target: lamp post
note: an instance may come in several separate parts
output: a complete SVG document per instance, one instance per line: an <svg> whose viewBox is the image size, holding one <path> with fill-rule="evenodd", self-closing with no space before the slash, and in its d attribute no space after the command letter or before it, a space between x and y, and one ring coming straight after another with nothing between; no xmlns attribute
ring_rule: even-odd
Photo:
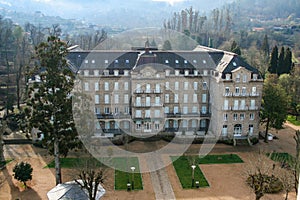
<svg viewBox="0 0 300 200"><path fill-rule="evenodd" d="M132 190L134 190L134 173L135 167L131 167L132 173Z"/></svg>
<svg viewBox="0 0 300 200"><path fill-rule="evenodd" d="M196 167L197 166L193 164L191 167L192 167L192 189L194 186L194 171Z"/></svg>

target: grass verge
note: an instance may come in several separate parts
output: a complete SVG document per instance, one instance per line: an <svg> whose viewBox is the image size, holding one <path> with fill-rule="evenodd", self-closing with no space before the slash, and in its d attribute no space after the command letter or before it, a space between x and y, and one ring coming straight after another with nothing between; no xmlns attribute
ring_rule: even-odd
<svg viewBox="0 0 300 200"><path fill-rule="evenodd" d="M300 126L300 120L296 120L296 116L288 115L287 120L288 121L293 124L297 126Z"/></svg>
<svg viewBox="0 0 300 200"><path fill-rule="evenodd" d="M239 163L243 163L243 161L238 155L234 154L224 154L220 155L206 155L205 157L201 158L200 158L197 156L196 162L200 164L228 164Z"/></svg>
<svg viewBox="0 0 300 200"><path fill-rule="evenodd" d="M191 165L187 157L188 156L175 157L177 156L171 156L171 160L173 161L173 165L174 167L183 189L191 189L192 187L192 170ZM195 181L199 181L199 186L202 187L208 187L209 185L205 177L199 167L199 166L196 165L196 167L194 171L194 179ZM195 182L194 184L194 189L195 187Z"/></svg>

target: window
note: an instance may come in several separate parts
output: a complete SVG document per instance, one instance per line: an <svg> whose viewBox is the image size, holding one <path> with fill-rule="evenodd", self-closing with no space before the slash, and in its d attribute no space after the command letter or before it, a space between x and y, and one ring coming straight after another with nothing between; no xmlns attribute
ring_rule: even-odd
<svg viewBox="0 0 300 200"><path fill-rule="evenodd" d="M104 75L107 76L109 75L109 70L104 70Z"/></svg>
<svg viewBox="0 0 300 200"><path fill-rule="evenodd" d="M119 112L119 108L117 107L115 107L115 109L114 113L118 114Z"/></svg>
<svg viewBox="0 0 300 200"><path fill-rule="evenodd" d="M147 96L146 99L146 106L151 106L151 97Z"/></svg>
<svg viewBox="0 0 300 200"><path fill-rule="evenodd" d="M129 96L130 95L126 94L124 96L124 103L127 104L129 103Z"/></svg>
<svg viewBox="0 0 300 200"><path fill-rule="evenodd" d="M165 60L165 64L169 64L169 61L167 60Z"/></svg>
<svg viewBox="0 0 300 200"><path fill-rule="evenodd" d="M141 106L141 97L136 97L136 106Z"/></svg>
<svg viewBox="0 0 300 200"><path fill-rule="evenodd" d="M155 91L156 93L160 93L160 84L158 82L155 86Z"/></svg>
<svg viewBox="0 0 300 200"><path fill-rule="evenodd" d="M197 103L198 101L197 94L193 94L193 103Z"/></svg>
<svg viewBox="0 0 300 200"><path fill-rule="evenodd" d="M137 93L141 93L141 86L142 85L138 84L136 86L136 91Z"/></svg>
<svg viewBox="0 0 300 200"><path fill-rule="evenodd" d="M117 94L114 95L114 100L115 104L118 104L119 102L119 95Z"/></svg>
<svg viewBox="0 0 300 200"><path fill-rule="evenodd" d="M129 76L129 71L128 70L124 70L124 76Z"/></svg>
<svg viewBox="0 0 300 200"><path fill-rule="evenodd" d="M166 76L170 76L170 70L166 70L165 73Z"/></svg>
<svg viewBox="0 0 300 200"><path fill-rule="evenodd" d="M165 114L169 113L169 107L164 107L164 113L167 113Z"/></svg>
<svg viewBox="0 0 300 200"><path fill-rule="evenodd" d="M124 109L124 113L127 114L129 114L130 110L130 109L127 105Z"/></svg>
<svg viewBox="0 0 300 200"><path fill-rule="evenodd" d="M84 76L89 76L89 70L84 70Z"/></svg>
<svg viewBox="0 0 300 200"><path fill-rule="evenodd" d="M135 114L136 118L141 118L142 116L142 111L140 110L136 110L136 116Z"/></svg>
<svg viewBox="0 0 300 200"><path fill-rule="evenodd" d="M84 89L85 91L89 91L89 84L90 83L86 82L84 84Z"/></svg>
<svg viewBox="0 0 300 200"><path fill-rule="evenodd" d="M188 76L189 74L189 70L185 70L184 73L185 71L185 76Z"/></svg>
<svg viewBox="0 0 300 200"><path fill-rule="evenodd" d="M183 108L183 114L188 114L188 108L189 107L185 106Z"/></svg>
<svg viewBox="0 0 300 200"><path fill-rule="evenodd" d="M165 85L166 90L169 90L170 89L169 82L166 82Z"/></svg>
<svg viewBox="0 0 300 200"><path fill-rule="evenodd" d="M128 59L126 59L125 63L128 64L130 63Z"/></svg>
<svg viewBox="0 0 300 200"><path fill-rule="evenodd" d="M198 70L194 70L194 75L197 76L198 76Z"/></svg>
<svg viewBox="0 0 300 200"><path fill-rule="evenodd" d="M136 121L136 130L140 130L141 128L141 121Z"/></svg>
<svg viewBox="0 0 300 200"><path fill-rule="evenodd" d="M109 95L107 94L105 94L105 104L109 104Z"/></svg>
<svg viewBox="0 0 300 200"><path fill-rule="evenodd" d="M235 90L235 95L238 96L240 92L240 91L239 87L236 87Z"/></svg>
<svg viewBox="0 0 300 200"><path fill-rule="evenodd" d="M187 128L188 124L188 121L186 120L182 120L182 126L183 128Z"/></svg>
<svg viewBox="0 0 300 200"><path fill-rule="evenodd" d="M236 121L238 119L238 115L237 114L233 114L233 119Z"/></svg>
<svg viewBox="0 0 300 200"><path fill-rule="evenodd" d="M207 107L206 106L202 106L201 109L201 113L203 114L207 114Z"/></svg>
<svg viewBox="0 0 300 200"><path fill-rule="evenodd" d="M236 124L234 127L234 135L241 135L242 133L242 125L240 124Z"/></svg>
<svg viewBox="0 0 300 200"><path fill-rule="evenodd" d="M169 103L169 94L165 94L165 103Z"/></svg>
<svg viewBox="0 0 300 200"><path fill-rule="evenodd" d="M150 93L151 91L151 85L150 84L146 84L146 93Z"/></svg>
<svg viewBox="0 0 300 200"><path fill-rule="evenodd" d="M240 82L240 74L237 74L236 77L236 82Z"/></svg>
<svg viewBox="0 0 300 200"><path fill-rule="evenodd" d="M178 99L178 94L174 94L174 103L178 103L179 97Z"/></svg>
<svg viewBox="0 0 300 200"><path fill-rule="evenodd" d="M94 83L95 89L95 91L99 91L99 83L97 82Z"/></svg>
<svg viewBox="0 0 300 200"><path fill-rule="evenodd" d="M110 129L110 122L105 122L105 129L108 129L106 130Z"/></svg>
<svg viewBox="0 0 300 200"><path fill-rule="evenodd" d="M224 110L229 110L229 106L228 105L229 101L228 100L224 100Z"/></svg>
<svg viewBox="0 0 300 200"><path fill-rule="evenodd" d="M160 97L155 97L155 105L159 106L161 104L160 99Z"/></svg>
<svg viewBox="0 0 300 200"><path fill-rule="evenodd" d="M258 76L258 74L253 74L253 80L257 80Z"/></svg>
<svg viewBox="0 0 300 200"><path fill-rule="evenodd" d="M173 113L175 114L179 113L178 110L179 112L178 106L174 106Z"/></svg>
<svg viewBox="0 0 300 200"><path fill-rule="evenodd" d="M174 120L173 123L173 128L178 128L178 121Z"/></svg>
<svg viewBox="0 0 300 200"><path fill-rule="evenodd" d="M192 109L192 113L198 113L198 107L197 106L193 106Z"/></svg>
<svg viewBox="0 0 300 200"><path fill-rule="evenodd" d="M124 129L128 130L130 125L128 121L124 121L123 126Z"/></svg>
<svg viewBox="0 0 300 200"><path fill-rule="evenodd" d="M254 115L255 117L254 113L250 113L250 120L254 120Z"/></svg>
<svg viewBox="0 0 300 200"><path fill-rule="evenodd" d="M105 60L105 64L108 64L108 60Z"/></svg>
<svg viewBox="0 0 300 200"><path fill-rule="evenodd" d="M165 123L165 125L164 125L166 129L169 128L169 120L166 120Z"/></svg>
<svg viewBox="0 0 300 200"><path fill-rule="evenodd" d="M111 113L110 112L110 108L109 107L105 107L104 109L104 113L107 114Z"/></svg>
<svg viewBox="0 0 300 200"><path fill-rule="evenodd" d="M249 127L248 131L250 136L252 136L253 135L254 127L251 123L249 126Z"/></svg>
<svg viewBox="0 0 300 200"><path fill-rule="evenodd" d="M179 90L179 82L175 82L174 84L174 88L175 90Z"/></svg>
<svg viewBox="0 0 300 200"><path fill-rule="evenodd" d="M242 96L245 96L246 94L246 87L242 87Z"/></svg>
<svg viewBox="0 0 300 200"><path fill-rule="evenodd" d="M184 82L184 90L188 90L189 83L188 82Z"/></svg>
<svg viewBox="0 0 300 200"><path fill-rule="evenodd" d="M225 90L225 96L229 96L230 92L230 88L228 87L226 87Z"/></svg>
<svg viewBox="0 0 300 200"><path fill-rule="evenodd" d="M100 123L98 121L97 123L96 121L95 126L97 130L101 129Z"/></svg>
<svg viewBox="0 0 300 200"><path fill-rule="evenodd" d="M238 110L239 108L239 101L238 100L234 100L234 110Z"/></svg>
<svg viewBox="0 0 300 200"><path fill-rule="evenodd" d="M202 84L202 88L203 90L207 90L207 82L203 82Z"/></svg>
<svg viewBox="0 0 300 200"><path fill-rule="evenodd" d="M100 114L100 108L96 107L95 108L95 114ZM95 99L96 99L96 98L95 97Z"/></svg>
<svg viewBox="0 0 300 200"><path fill-rule="evenodd" d="M95 104L99 104L100 103L100 99L99 95L95 95Z"/></svg>
<svg viewBox="0 0 300 200"><path fill-rule="evenodd" d="M256 95L256 87L252 87L252 93L251 91L253 97L254 96Z"/></svg>
<svg viewBox="0 0 300 200"><path fill-rule="evenodd" d="M206 128L206 120L200 120L200 128L203 128L201 129Z"/></svg>
<svg viewBox="0 0 300 200"><path fill-rule="evenodd" d="M250 103L250 109L254 110L255 108L255 100L251 100Z"/></svg>
<svg viewBox="0 0 300 200"><path fill-rule="evenodd" d="M228 114L226 113L222 115L224 116L223 117L224 121L228 121Z"/></svg>
<svg viewBox="0 0 300 200"><path fill-rule="evenodd" d="M159 122L160 121L155 121L155 130L159 130L160 125Z"/></svg>
<svg viewBox="0 0 300 200"><path fill-rule="evenodd" d="M206 70L204 70L203 73L204 76L207 76L208 75L208 71Z"/></svg>
<svg viewBox="0 0 300 200"><path fill-rule="evenodd" d="M193 84L193 88L194 90L198 90L198 82L194 82Z"/></svg>
<svg viewBox="0 0 300 200"><path fill-rule="evenodd" d="M114 90L119 90L119 84L120 83L116 82L114 84Z"/></svg>
<svg viewBox="0 0 300 200"><path fill-rule="evenodd" d="M228 80L231 80L231 74L226 74L226 78L224 79Z"/></svg>
<svg viewBox="0 0 300 200"><path fill-rule="evenodd" d="M241 110L245 110L246 109L245 104L245 100L241 100L240 108Z"/></svg>
<svg viewBox="0 0 300 200"><path fill-rule="evenodd" d="M119 76L119 70L114 70L114 76Z"/></svg>
<svg viewBox="0 0 300 200"><path fill-rule="evenodd" d="M160 110L155 110L155 114L154 112L155 117L160 117Z"/></svg>
<svg viewBox="0 0 300 200"><path fill-rule="evenodd" d="M223 125L222 131L222 135L225 136L227 136L227 128L228 130L227 125Z"/></svg>
<svg viewBox="0 0 300 200"><path fill-rule="evenodd" d="M178 76L179 76L179 72L181 72L179 70L175 70L175 75Z"/></svg>
<svg viewBox="0 0 300 200"><path fill-rule="evenodd" d="M128 88L128 82L124 82L124 90L126 90L127 92Z"/></svg>
<svg viewBox="0 0 300 200"><path fill-rule="evenodd" d="M104 89L105 91L109 91L109 82L105 82L104 85Z"/></svg>
<svg viewBox="0 0 300 200"><path fill-rule="evenodd" d="M115 127L113 128L118 129L119 127L119 122L117 121L115 121Z"/></svg>
<svg viewBox="0 0 300 200"><path fill-rule="evenodd" d="M99 70L94 70L94 76L99 76Z"/></svg>
<svg viewBox="0 0 300 200"><path fill-rule="evenodd" d="M151 116L151 110L145 110L145 118L150 118Z"/></svg>
<svg viewBox="0 0 300 200"><path fill-rule="evenodd" d="M207 101L207 94L202 94L202 103L206 103Z"/></svg>
<svg viewBox="0 0 300 200"><path fill-rule="evenodd" d="M240 114L240 120L243 121L245 117L245 114L241 113L243 114Z"/></svg>
<svg viewBox="0 0 300 200"><path fill-rule="evenodd" d="M184 94L184 103L188 103L188 94Z"/></svg>
<svg viewBox="0 0 300 200"><path fill-rule="evenodd" d="M197 126L197 120L192 120L192 128L196 128Z"/></svg>
<svg viewBox="0 0 300 200"><path fill-rule="evenodd" d="M245 73L243 76L243 81L244 83L247 82L247 75Z"/></svg>

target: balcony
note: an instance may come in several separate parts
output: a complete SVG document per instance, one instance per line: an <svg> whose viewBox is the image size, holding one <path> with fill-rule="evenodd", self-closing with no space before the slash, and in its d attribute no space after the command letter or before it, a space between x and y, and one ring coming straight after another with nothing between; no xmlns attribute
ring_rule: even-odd
<svg viewBox="0 0 300 200"><path fill-rule="evenodd" d="M249 110L258 110L259 109L258 106L251 106L250 105Z"/></svg>
<svg viewBox="0 0 300 200"><path fill-rule="evenodd" d="M252 97L256 97L260 96L259 93L250 93L251 98Z"/></svg>
<svg viewBox="0 0 300 200"><path fill-rule="evenodd" d="M168 118L179 118L183 115L180 113L165 113L165 117Z"/></svg>

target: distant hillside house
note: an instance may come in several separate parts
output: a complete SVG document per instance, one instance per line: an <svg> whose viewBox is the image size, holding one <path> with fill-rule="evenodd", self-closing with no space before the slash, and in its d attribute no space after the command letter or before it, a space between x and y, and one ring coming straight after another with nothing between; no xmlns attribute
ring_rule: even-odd
<svg viewBox="0 0 300 200"><path fill-rule="evenodd" d="M221 140L225 140L236 137L258 137L259 127L259 113L261 105L263 81L257 69L247 64L237 54L201 46L191 51L163 51L147 47L124 51L85 51L74 49L70 51L68 58L73 70L77 69L77 73L81 78L80 86L84 92L91 95L93 99L93 107L97 120L95 127L95 136L115 136L128 132L139 135L156 134L160 132L173 132L186 135L190 134L202 137L209 135L217 137Z"/></svg>

